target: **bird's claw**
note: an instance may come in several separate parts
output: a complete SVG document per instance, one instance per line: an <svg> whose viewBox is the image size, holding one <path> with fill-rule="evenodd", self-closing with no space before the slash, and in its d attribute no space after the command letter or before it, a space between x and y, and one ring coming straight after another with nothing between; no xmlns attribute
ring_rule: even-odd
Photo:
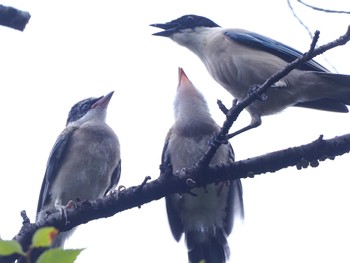
<svg viewBox="0 0 350 263"><path fill-rule="evenodd" d="M166 165L162 164L159 166L161 174L167 175L168 174L172 174L173 172L173 170L172 165Z"/></svg>
<svg viewBox="0 0 350 263"><path fill-rule="evenodd" d="M75 201L71 200L70 200L65 207L66 208L76 208L77 207L77 203Z"/></svg>
<svg viewBox="0 0 350 263"><path fill-rule="evenodd" d="M189 178L186 180L186 184L191 187L195 187L196 185L196 183L193 179Z"/></svg>
<svg viewBox="0 0 350 263"><path fill-rule="evenodd" d="M62 217L65 221L65 225L67 225L69 223L68 218L67 211L67 207L65 206L59 206L58 210L59 210L60 215L60 219L62 219Z"/></svg>
<svg viewBox="0 0 350 263"><path fill-rule="evenodd" d="M249 87L248 92L248 96L254 96L260 101L265 101L267 99L267 95L265 93L261 94L258 94L258 93L260 86L261 85L253 85Z"/></svg>
<svg viewBox="0 0 350 263"><path fill-rule="evenodd" d="M117 191L118 193L123 191L127 189L126 188L124 185L120 185L119 187L118 185Z"/></svg>
<svg viewBox="0 0 350 263"><path fill-rule="evenodd" d="M111 196L112 195L116 195L117 197L119 193L126 190L126 187L124 185L120 185L115 189L110 191Z"/></svg>
<svg viewBox="0 0 350 263"><path fill-rule="evenodd" d="M71 200L65 205L65 206L57 204L55 206L58 211L59 209L60 217L60 218L65 220L65 224L66 226L69 222L68 220L67 209L74 208L78 207L77 206L77 203L75 201Z"/></svg>

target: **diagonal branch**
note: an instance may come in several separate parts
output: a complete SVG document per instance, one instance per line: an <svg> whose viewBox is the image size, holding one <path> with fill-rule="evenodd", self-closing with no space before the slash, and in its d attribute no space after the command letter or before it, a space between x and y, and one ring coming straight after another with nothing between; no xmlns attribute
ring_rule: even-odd
<svg viewBox="0 0 350 263"><path fill-rule="evenodd" d="M222 144L227 142L227 139L231 139L227 135L234 122L236 121L239 115L243 110L257 99L257 95L263 95L267 90L272 85L280 80L287 75L294 69L298 68L300 66L304 63L325 52L333 48L338 46L345 45L350 39L350 26L348 26L346 33L335 40L319 47L315 48L317 42L319 37L319 31L316 31L311 44L309 51L305 53L299 58L290 63L284 68L273 75L263 83L255 93L248 96L245 99L238 103L233 105L226 113L226 119L221 129L217 134L213 136L212 142L206 153L203 156L197 163L196 166L208 166L211 160L215 154L217 150ZM221 103L219 101L219 107L225 111L226 111Z"/></svg>

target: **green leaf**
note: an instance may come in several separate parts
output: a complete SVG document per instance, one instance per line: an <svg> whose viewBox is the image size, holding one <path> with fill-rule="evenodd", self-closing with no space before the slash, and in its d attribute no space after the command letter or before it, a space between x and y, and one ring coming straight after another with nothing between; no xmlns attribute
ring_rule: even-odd
<svg viewBox="0 0 350 263"><path fill-rule="evenodd" d="M61 248L55 248L46 251L38 258L37 263L73 263L77 257L83 249L70 249L64 250Z"/></svg>
<svg viewBox="0 0 350 263"><path fill-rule="evenodd" d="M17 241L12 240L8 241L0 240L0 255L2 256L6 256L14 254L26 255L25 254L22 249L20 245Z"/></svg>
<svg viewBox="0 0 350 263"><path fill-rule="evenodd" d="M45 227L36 231L32 239L32 247L37 247L35 248L43 247L47 247L51 245L53 241L56 237L58 233L58 231L56 228L52 227Z"/></svg>

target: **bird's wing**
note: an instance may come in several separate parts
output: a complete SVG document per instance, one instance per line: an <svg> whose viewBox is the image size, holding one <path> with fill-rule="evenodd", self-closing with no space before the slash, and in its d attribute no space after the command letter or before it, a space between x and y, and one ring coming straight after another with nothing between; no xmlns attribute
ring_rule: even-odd
<svg viewBox="0 0 350 263"><path fill-rule="evenodd" d="M344 103L328 98L324 98L313 101L304 102L300 102L294 105L294 106L308 108L314 109L321 110L336 112L341 112L345 113L349 112L348 108L347 107Z"/></svg>
<svg viewBox="0 0 350 263"><path fill-rule="evenodd" d="M117 165L117 166L113 172L111 179L110 185L106 191L105 194L106 196L109 191L113 191L119 182L121 173L121 160L120 160Z"/></svg>
<svg viewBox="0 0 350 263"><path fill-rule="evenodd" d="M303 55L301 52L293 48L275 40L270 38L253 32L245 31L227 30L224 34L232 40L242 44L256 49L260 49L264 51L272 54L281 58L289 63ZM298 69L305 70L324 72L328 72L330 71L315 61L311 60L305 63Z"/></svg>
<svg viewBox="0 0 350 263"><path fill-rule="evenodd" d="M229 192L226 209L225 227L224 228L227 235L231 233L234 223L235 218L240 217L242 220L244 217L243 194L243 192L242 187L240 179L235 179L237 180L231 180L230 183L230 187ZM228 144L229 150L229 157L230 161L234 161L234 153L231 144Z"/></svg>
<svg viewBox="0 0 350 263"><path fill-rule="evenodd" d="M167 214L170 227L172 233L176 241L179 241L183 232L184 232L184 227L179 216L177 206L176 208L176 203L174 200L175 197L173 195L171 196L165 196ZM166 138L162 153L161 165L162 169L172 169L171 166L172 168L170 157L167 150L169 142L169 139L171 135L171 130L170 130Z"/></svg>
<svg viewBox="0 0 350 263"><path fill-rule="evenodd" d="M57 171L64 156L64 154L67 144L71 137L73 133L78 127L67 127L59 136L56 141L51 152L48 160L44 178L42 184L39 197L37 209L37 215L43 207L48 201L50 198L50 190L52 186L52 182L54 181L57 174Z"/></svg>

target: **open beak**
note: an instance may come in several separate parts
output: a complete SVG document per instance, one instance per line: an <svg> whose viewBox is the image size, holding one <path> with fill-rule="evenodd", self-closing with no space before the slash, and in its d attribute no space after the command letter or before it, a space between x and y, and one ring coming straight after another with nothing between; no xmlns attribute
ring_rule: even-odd
<svg viewBox="0 0 350 263"><path fill-rule="evenodd" d="M178 23L168 22L164 24L156 23L158 24L151 24L150 26L156 27L159 28L164 29L164 31L161 31L153 34L151 35L160 36L168 37L177 32L180 25Z"/></svg>

